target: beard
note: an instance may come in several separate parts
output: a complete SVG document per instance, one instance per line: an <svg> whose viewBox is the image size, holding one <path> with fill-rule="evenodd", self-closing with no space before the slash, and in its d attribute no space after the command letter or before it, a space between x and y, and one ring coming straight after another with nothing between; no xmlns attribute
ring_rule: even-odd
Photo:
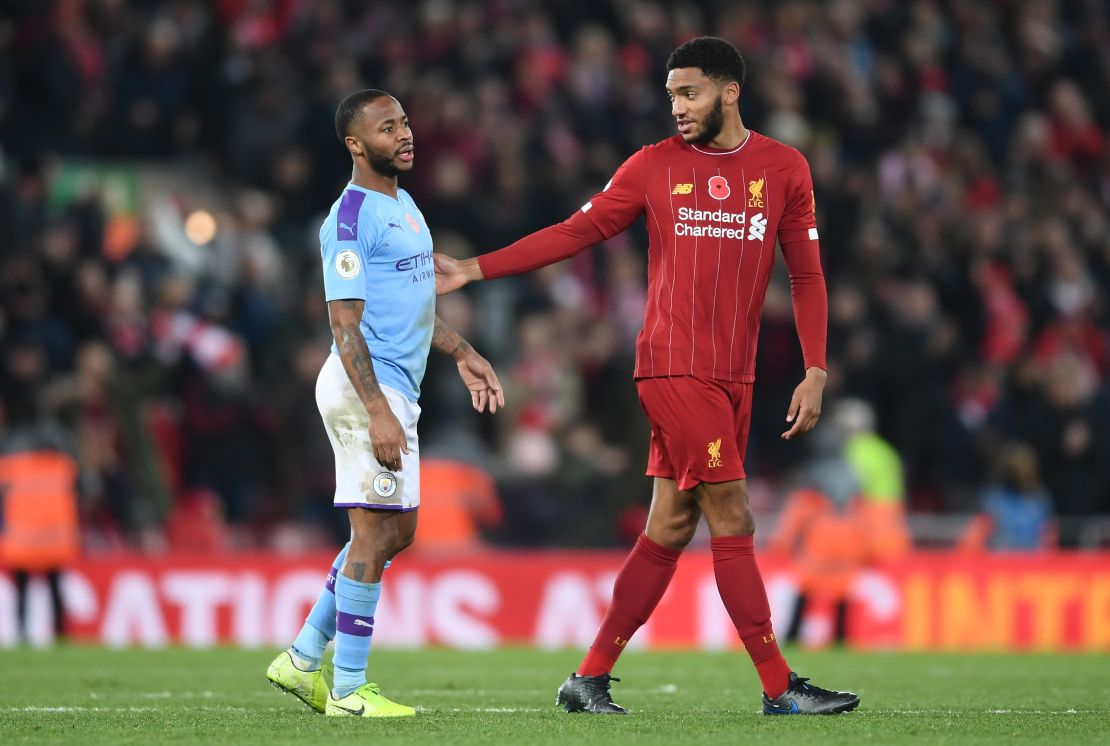
<svg viewBox="0 0 1110 746"><path fill-rule="evenodd" d="M717 98L713 108L707 115L704 120L701 132L689 141L695 144L707 144L715 139L720 133L723 127L724 121L722 99L720 95Z"/></svg>
<svg viewBox="0 0 1110 746"><path fill-rule="evenodd" d="M387 156L371 152L368 155L368 162L372 169L379 174L388 177L397 177L401 172L394 163L393 156Z"/></svg>

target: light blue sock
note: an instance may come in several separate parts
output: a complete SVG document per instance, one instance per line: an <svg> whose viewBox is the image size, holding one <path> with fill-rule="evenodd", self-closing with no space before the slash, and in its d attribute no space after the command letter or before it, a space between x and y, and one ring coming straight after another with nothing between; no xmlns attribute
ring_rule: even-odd
<svg viewBox="0 0 1110 746"><path fill-rule="evenodd" d="M334 638L336 630L336 614L335 583L350 546L349 541L339 553L335 559L326 581L325 586L310 612L301 630L292 645L294 654L310 665L309 670L317 670L321 665L325 649L329 641Z"/></svg>
<svg viewBox="0 0 1110 746"><path fill-rule="evenodd" d="M335 594L337 613L335 643L333 692L337 699L347 696L366 683L366 668L370 651L375 609L381 592L381 583L365 583L353 580L340 574L336 577Z"/></svg>

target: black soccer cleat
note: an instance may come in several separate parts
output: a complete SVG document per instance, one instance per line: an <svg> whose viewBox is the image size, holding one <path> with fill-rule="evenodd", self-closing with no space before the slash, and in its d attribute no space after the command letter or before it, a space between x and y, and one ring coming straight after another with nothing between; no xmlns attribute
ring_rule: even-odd
<svg viewBox="0 0 1110 746"><path fill-rule="evenodd" d="M798 677L796 673L790 672L788 689L777 698L771 699L764 693L762 697L762 707L764 715L822 715L835 714L854 710L860 703L859 696L853 693L828 690L809 684L807 678Z"/></svg>
<svg viewBox="0 0 1110 746"><path fill-rule="evenodd" d="M628 714L627 710L612 701L610 693L610 682L621 680L606 673L595 676L580 676L576 673L572 673L558 690L556 704L563 707L568 712L584 712L598 714Z"/></svg>

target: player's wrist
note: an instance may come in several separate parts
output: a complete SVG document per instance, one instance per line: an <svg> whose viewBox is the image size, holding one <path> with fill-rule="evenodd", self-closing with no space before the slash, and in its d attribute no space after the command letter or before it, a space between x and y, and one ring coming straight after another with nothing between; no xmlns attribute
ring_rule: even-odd
<svg viewBox="0 0 1110 746"><path fill-rule="evenodd" d="M389 407L388 401L383 393L379 391L375 394L368 396L364 402L364 406L368 414L371 416L381 415L384 411L391 411Z"/></svg>
<svg viewBox="0 0 1110 746"><path fill-rule="evenodd" d="M469 355L473 353L473 347L465 340L460 339L459 344L451 351L450 355L456 363L462 363Z"/></svg>
<svg viewBox="0 0 1110 746"><path fill-rule="evenodd" d="M484 280L485 278L477 258L471 258L460 261L460 265L463 275L468 283L471 282Z"/></svg>
<svg viewBox="0 0 1110 746"><path fill-rule="evenodd" d="M806 369L806 379L812 381L820 383L823 387L827 380L827 372L825 369L815 366L813 366Z"/></svg>

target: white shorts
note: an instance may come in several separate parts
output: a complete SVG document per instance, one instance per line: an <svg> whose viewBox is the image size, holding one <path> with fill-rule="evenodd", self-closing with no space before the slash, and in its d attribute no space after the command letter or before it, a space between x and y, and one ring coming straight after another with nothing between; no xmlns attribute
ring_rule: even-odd
<svg viewBox="0 0 1110 746"><path fill-rule="evenodd" d="M373 455L368 431L370 418L349 379L338 356L331 353L320 371L316 387L316 400L335 456L336 476L335 507L359 507L407 511L415 510L419 505L419 454L417 429L420 407L393 388L382 385L382 390L393 413L399 421L406 435L409 454L402 453L402 472L392 472L384 468Z"/></svg>

